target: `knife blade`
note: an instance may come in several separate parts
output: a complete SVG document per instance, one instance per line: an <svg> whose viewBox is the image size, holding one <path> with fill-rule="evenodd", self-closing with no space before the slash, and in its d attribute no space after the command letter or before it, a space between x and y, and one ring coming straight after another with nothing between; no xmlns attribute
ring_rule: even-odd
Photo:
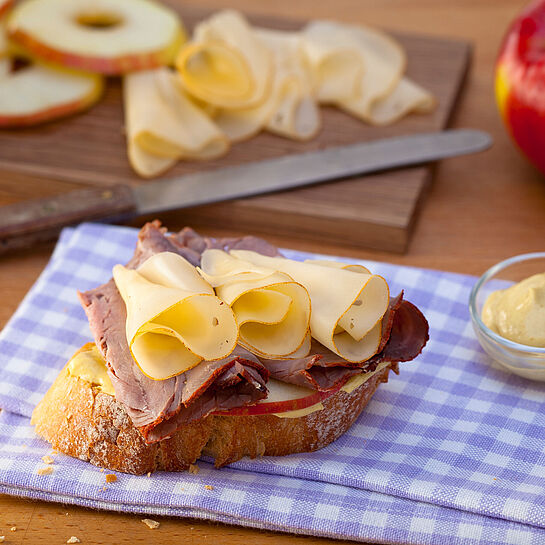
<svg viewBox="0 0 545 545"><path fill-rule="evenodd" d="M415 165L485 150L493 143L490 135L482 131L471 129L455 129L438 132L413 134L286 156L148 182L136 187L130 187L122 184L106 188L92 188L72 191L63 195L15 203L0 208L0 253L52 238L65 226L84 221L117 221L139 215L145 215L278 191L405 166Z"/></svg>

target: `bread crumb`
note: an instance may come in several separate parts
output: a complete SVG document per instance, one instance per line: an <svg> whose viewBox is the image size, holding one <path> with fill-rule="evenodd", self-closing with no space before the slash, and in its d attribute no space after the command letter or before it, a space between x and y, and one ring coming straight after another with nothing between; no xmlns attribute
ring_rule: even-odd
<svg viewBox="0 0 545 545"><path fill-rule="evenodd" d="M12 526L10 529L11 532L13 532L17 531L17 527L16 526Z"/></svg>
<svg viewBox="0 0 545 545"><path fill-rule="evenodd" d="M49 466L47 467L38 469L37 472L38 475L49 475L53 473L54 471L53 467Z"/></svg>
<svg viewBox="0 0 545 545"><path fill-rule="evenodd" d="M75 536L71 536L67 541L66 543L69 544L77 543L81 543L80 539Z"/></svg>
<svg viewBox="0 0 545 545"><path fill-rule="evenodd" d="M150 478L151 476L151 471L147 473L147 477Z"/></svg>
<svg viewBox="0 0 545 545"><path fill-rule="evenodd" d="M52 464L54 463L54 459L50 456L48 455L46 455L41 458L44 463L48 464Z"/></svg>
<svg viewBox="0 0 545 545"><path fill-rule="evenodd" d="M106 482L108 483L112 483L117 481L117 476L114 474L106 474Z"/></svg>
<svg viewBox="0 0 545 545"><path fill-rule="evenodd" d="M104 472L104 468L100 468L100 472Z"/></svg>
<svg viewBox="0 0 545 545"><path fill-rule="evenodd" d="M190 464L188 471L192 474L198 474L200 470L199 466L196 464Z"/></svg>
<svg viewBox="0 0 545 545"><path fill-rule="evenodd" d="M205 485L204 488L208 490L214 490L214 487L211 485Z"/></svg>
<svg viewBox="0 0 545 545"><path fill-rule="evenodd" d="M101 490L105 492L107 489L104 485Z"/></svg>
<svg viewBox="0 0 545 545"><path fill-rule="evenodd" d="M160 523L151 519L142 519L142 522L151 529L157 529L160 525Z"/></svg>

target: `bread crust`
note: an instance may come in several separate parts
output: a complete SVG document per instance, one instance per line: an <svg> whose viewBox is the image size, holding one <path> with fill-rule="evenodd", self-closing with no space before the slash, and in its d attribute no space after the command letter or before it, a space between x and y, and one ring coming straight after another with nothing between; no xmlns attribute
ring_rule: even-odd
<svg viewBox="0 0 545 545"><path fill-rule="evenodd" d="M121 403L92 384L70 374L65 366L43 399L34 410L31 421L38 435L48 441L58 451L108 469L134 474L142 474L158 470L173 471L187 470L202 454L214 457L217 468L248 456L252 458L265 455L277 456L317 450L329 444L348 430L370 399L381 382L387 382L390 368L397 372L397 364L391 364L350 393L341 390L323 402L324 409L299 418L280 418L273 415L245 416L210 416L184 426L170 438L153 444L147 444L126 413Z"/></svg>

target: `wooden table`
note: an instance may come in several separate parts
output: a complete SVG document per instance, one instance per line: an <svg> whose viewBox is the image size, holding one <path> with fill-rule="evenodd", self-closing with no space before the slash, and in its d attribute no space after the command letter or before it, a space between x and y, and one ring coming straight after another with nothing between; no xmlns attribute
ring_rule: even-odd
<svg viewBox="0 0 545 545"><path fill-rule="evenodd" d="M475 274L479 274L492 264L511 255L544 249L545 219L545 179L523 159L505 134L495 107L493 92L493 65L502 35L508 23L526 2L522 0L363 0L338 0L327 2L280 0L232 0L228 5L252 13L275 14L303 19L312 16L364 22L388 28L470 40L476 45L474 63L459 110L453 122L454 126L471 126L492 132L495 140L494 148L482 154L446 161L439 165L407 254L403 256L277 239L272 242L302 249ZM64 543L72 535L78 536L83 543L131 544L140 543L198 543L307 544L333 542L329 540L253 530L185 519L161 519L161 527L152 533L140 522L141 516L119 514L18 499L4 496L0 498L0 535L6 534L6 543ZM0 259L0 327L7 321L50 257L53 245L49 245ZM35 196L43 196L70 189L69 183L43 184L26 180L24 186L0 173L0 205ZM161 218L171 229L183 227L182 213L170 213ZM228 4L219 0L199 0L199 6L222 7ZM9 532L12 525L17 525L17 532Z"/></svg>

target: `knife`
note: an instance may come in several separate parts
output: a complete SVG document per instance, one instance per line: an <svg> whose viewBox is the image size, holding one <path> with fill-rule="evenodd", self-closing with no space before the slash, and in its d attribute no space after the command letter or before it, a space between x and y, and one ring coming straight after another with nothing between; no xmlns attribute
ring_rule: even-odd
<svg viewBox="0 0 545 545"><path fill-rule="evenodd" d="M489 134L475 129L455 129L446 131L407 135L292 155L158 180L133 187L121 184L106 188L91 188L73 191L52 197L25 201L0 207L0 253L54 238L63 227L83 221L96 221L115 222L135 216L151 214L277 191L404 166L414 165L484 150L491 146L492 140Z"/></svg>

